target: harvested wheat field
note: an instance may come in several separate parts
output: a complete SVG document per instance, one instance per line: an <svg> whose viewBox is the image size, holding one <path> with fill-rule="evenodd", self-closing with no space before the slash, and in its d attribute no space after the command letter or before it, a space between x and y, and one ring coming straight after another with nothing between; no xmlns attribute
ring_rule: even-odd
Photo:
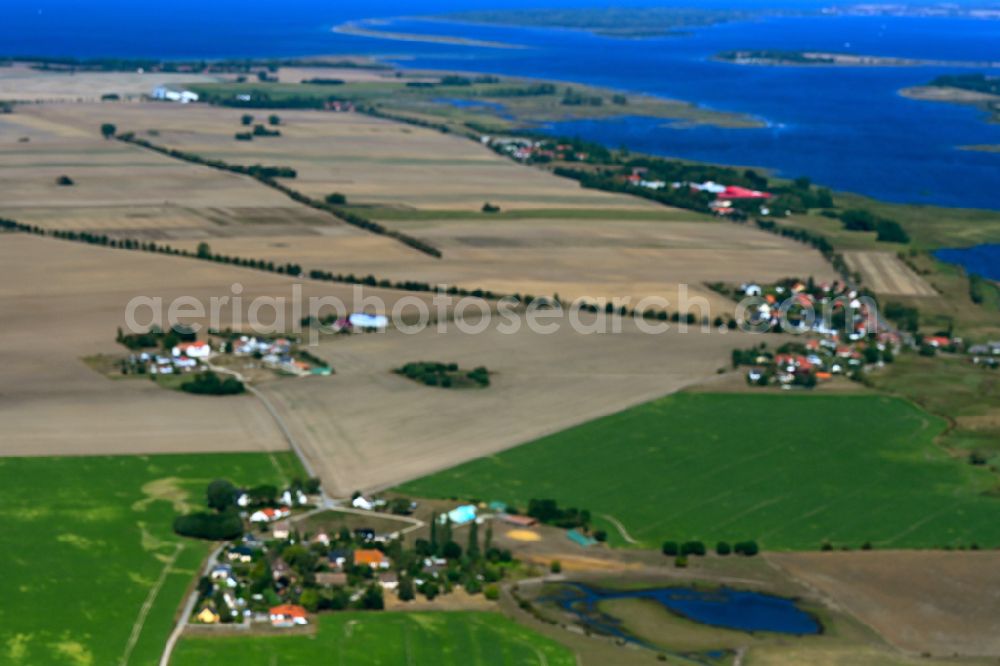
<svg viewBox="0 0 1000 666"><path fill-rule="evenodd" d="M206 304L211 296L232 295L231 286L237 282L243 286L244 310L256 295L292 297L292 280L281 276L182 258L110 249L21 234L0 235L0 309L5 315L0 337L0 455L36 455L175 452L283 449L287 444L263 407L251 396L219 398L191 395L164 389L140 378L110 379L89 368L81 359L98 354L123 354L126 350L114 342L116 327L123 325L126 304L135 295L163 297L165 305L178 296L190 296ZM335 294L350 302L350 289L317 283L304 285L303 296ZM399 297L398 291L384 294L388 303ZM266 309L259 318L266 323L272 320ZM224 322L231 309L222 308Z"/></svg>
<svg viewBox="0 0 1000 666"><path fill-rule="evenodd" d="M834 279L832 268L814 251L794 242L749 228L710 220L695 222L671 220L667 211L662 221L595 219L550 218L505 219L477 218L431 222L386 221L387 225L426 240L443 251L443 257L437 261L403 247L383 252L374 243L368 249L359 241L346 244L338 237L297 236L260 238L244 234L212 241L212 250L239 256L258 256L275 261L293 261L306 267L344 273L371 274L385 278L489 289L497 293L547 295L557 294L564 299L632 298L633 304L646 297L661 297L670 300L669 310L679 309L679 284L685 284L691 299L700 298L709 303L713 314L731 313L733 304L704 286L706 282L772 281L791 276L812 276L818 279ZM198 242L192 239L175 245L193 250Z"/></svg>
<svg viewBox="0 0 1000 666"><path fill-rule="evenodd" d="M62 118L85 129L96 128L103 122L114 122L121 131L132 131L155 143L238 164L281 164L295 168L299 176L291 182L296 189L319 199L332 192L345 193L349 201L392 206L478 211L486 200L509 208L592 208L653 209L658 205L641 199L579 188L575 183L535 169L524 168L468 139L360 114L288 110L279 110L281 137L259 137L249 142L233 140L235 133L247 130L239 120L246 111L205 105L131 104L79 105ZM259 111L255 122L265 122L271 111ZM56 114L58 109L46 109L46 114Z"/></svg>
<svg viewBox="0 0 1000 666"><path fill-rule="evenodd" d="M696 326L686 333L644 334L629 320L618 334L578 334L563 320L554 334L538 334L523 326L515 333L502 333L495 322L479 334L464 333L452 323L444 334L432 328L413 335L398 331L333 339L312 350L337 368L337 375L324 381L310 379L270 384L262 387L283 416L331 493L341 494L386 487L492 453L671 392L709 377L726 364L730 349L742 343L742 334L698 331ZM393 373L393 369L416 360L456 362L462 368L486 367L491 373L491 386L481 389L449 389L425 386Z"/></svg>
<svg viewBox="0 0 1000 666"><path fill-rule="evenodd" d="M849 269L860 273L865 284L880 295L912 296L938 296L937 292L922 278L894 254L887 252L852 251L844 253Z"/></svg>
<svg viewBox="0 0 1000 666"><path fill-rule="evenodd" d="M119 72L70 72L40 71L23 64L0 68L0 100L60 102L97 101L104 95L116 94L123 98L137 98L151 93L157 86L187 83L219 81L217 77L194 74Z"/></svg>
<svg viewBox="0 0 1000 666"><path fill-rule="evenodd" d="M870 551L864 552L768 553L768 560L824 597L835 607L851 614L877 631L885 640L905 652L942 657L1000 657L1000 553L993 551Z"/></svg>
<svg viewBox="0 0 1000 666"><path fill-rule="evenodd" d="M255 250L273 236L296 238L324 238L333 258L374 256L417 261L424 256L391 240L357 229L328 214L290 201L286 196L246 177L176 160L130 145L100 138L97 124L87 127L73 124L72 105L19 108L18 112L0 117L0 188L9 193L0 204L0 216L42 227L169 243L190 239L192 247L215 238L249 238L241 256L256 258L263 254ZM70 186L57 185L56 180L65 174L75 183ZM28 135L28 143L16 139Z"/></svg>

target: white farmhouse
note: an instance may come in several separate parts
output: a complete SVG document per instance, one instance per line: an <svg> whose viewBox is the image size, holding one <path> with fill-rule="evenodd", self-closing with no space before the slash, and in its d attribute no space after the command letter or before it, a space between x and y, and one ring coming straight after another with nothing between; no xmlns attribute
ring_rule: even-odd
<svg viewBox="0 0 1000 666"><path fill-rule="evenodd" d="M194 359L203 359L208 358L211 354L211 346L206 342L199 342L181 342L172 348L172 355L176 358L183 356Z"/></svg>
<svg viewBox="0 0 1000 666"><path fill-rule="evenodd" d="M185 104L192 102L197 102L199 98L198 94L188 90L179 90L166 86L158 86L153 90L152 97L158 100L177 102Z"/></svg>

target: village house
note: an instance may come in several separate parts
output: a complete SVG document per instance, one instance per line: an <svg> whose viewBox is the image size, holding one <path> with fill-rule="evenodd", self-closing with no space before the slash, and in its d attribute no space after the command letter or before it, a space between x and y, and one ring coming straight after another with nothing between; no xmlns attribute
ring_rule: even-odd
<svg viewBox="0 0 1000 666"><path fill-rule="evenodd" d="M352 506L355 508L365 510L372 510L376 507L373 501L361 495L359 495L352 500Z"/></svg>
<svg viewBox="0 0 1000 666"><path fill-rule="evenodd" d="M277 581L282 579L291 580L294 576L292 569L283 559L279 557L272 562L271 569L273 580Z"/></svg>
<svg viewBox="0 0 1000 666"><path fill-rule="evenodd" d="M336 549L329 552L327 558L330 565L338 569L342 569L346 563L349 554L346 550L340 549Z"/></svg>
<svg viewBox="0 0 1000 666"><path fill-rule="evenodd" d="M282 519L290 516L291 512L288 507L282 506L283 507L271 508L271 507L258 510L251 514L249 518L250 522L257 523L264 523Z"/></svg>
<svg viewBox="0 0 1000 666"><path fill-rule="evenodd" d="M181 342L174 346L171 351L172 355L175 359L181 357L186 357L190 359L207 359L211 354L212 350L208 342L201 342L196 341L192 342Z"/></svg>
<svg viewBox="0 0 1000 666"><path fill-rule="evenodd" d="M232 562L249 563L253 560L253 550L247 546L238 546L230 549L226 555L227 559Z"/></svg>
<svg viewBox="0 0 1000 666"><path fill-rule="evenodd" d="M321 586L328 586L332 587L337 586L346 586L348 582L347 574L342 572L317 572L315 576L316 583Z"/></svg>
<svg viewBox="0 0 1000 666"><path fill-rule="evenodd" d="M269 608L269 618L272 626L280 628L287 628L297 626L308 625L306 609L301 606L293 604L283 604Z"/></svg>
<svg viewBox="0 0 1000 666"><path fill-rule="evenodd" d="M212 609L206 606L196 615L196 619L201 623L206 624L215 624L219 622L220 616Z"/></svg>
<svg viewBox="0 0 1000 666"><path fill-rule="evenodd" d="M377 579L382 588L389 591L393 591L397 589L399 584L397 573L386 571L378 574Z"/></svg>
<svg viewBox="0 0 1000 666"><path fill-rule="evenodd" d="M354 552L353 561L355 566L367 566L373 569L388 569L390 565L390 560L382 551L375 549L359 549Z"/></svg>
<svg viewBox="0 0 1000 666"><path fill-rule="evenodd" d="M275 522L272 528L272 537L277 540L284 540L288 539L291 533L291 524L287 521Z"/></svg>
<svg viewBox="0 0 1000 666"><path fill-rule="evenodd" d="M153 99L165 101L178 102L184 104L199 101L199 95L189 90L180 90L166 86L159 86L153 89L152 96Z"/></svg>

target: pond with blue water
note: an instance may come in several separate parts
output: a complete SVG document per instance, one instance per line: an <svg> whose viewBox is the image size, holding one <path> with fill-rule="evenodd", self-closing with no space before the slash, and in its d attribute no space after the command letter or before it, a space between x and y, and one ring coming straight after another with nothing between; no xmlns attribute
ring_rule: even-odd
<svg viewBox="0 0 1000 666"><path fill-rule="evenodd" d="M762 593L728 588L700 589L676 586L623 590L603 589L576 582L563 584L554 594L540 598L538 602L550 602L577 617L582 624L594 631L638 643L642 642L629 634L617 619L601 611L599 605L605 601L623 599L643 599L658 603L671 612L691 621L714 627L749 632L769 632L796 636L815 635L822 632L822 626L815 617L798 607L794 600Z"/></svg>

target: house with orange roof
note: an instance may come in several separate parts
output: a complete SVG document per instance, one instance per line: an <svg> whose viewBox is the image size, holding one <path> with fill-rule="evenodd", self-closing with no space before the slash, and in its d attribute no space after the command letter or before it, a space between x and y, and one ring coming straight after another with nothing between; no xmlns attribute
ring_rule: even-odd
<svg viewBox="0 0 1000 666"><path fill-rule="evenodd" d="M353 562L355 566L367 566L373 569L388 569L390 565L390 560L382 551L375 549L359 549L354 552Z"/></svg>
<svg viewBox="0 0 1000 666"><path fill-rule="evenodd" d="M271 624L275 627L286 628L308 624L307 613L303 606L292 604L282 604L269 609L269 617Z"/></svg>
<svg viewBox="0 0 1000 666"><path fill-rule="evenodd" d="M194 359L203 359L208 358L211 354L211 348L208 342L203 342L195 341L193 342L181 342L174 346L171 351L173 358L184 357Z"/></svg>

